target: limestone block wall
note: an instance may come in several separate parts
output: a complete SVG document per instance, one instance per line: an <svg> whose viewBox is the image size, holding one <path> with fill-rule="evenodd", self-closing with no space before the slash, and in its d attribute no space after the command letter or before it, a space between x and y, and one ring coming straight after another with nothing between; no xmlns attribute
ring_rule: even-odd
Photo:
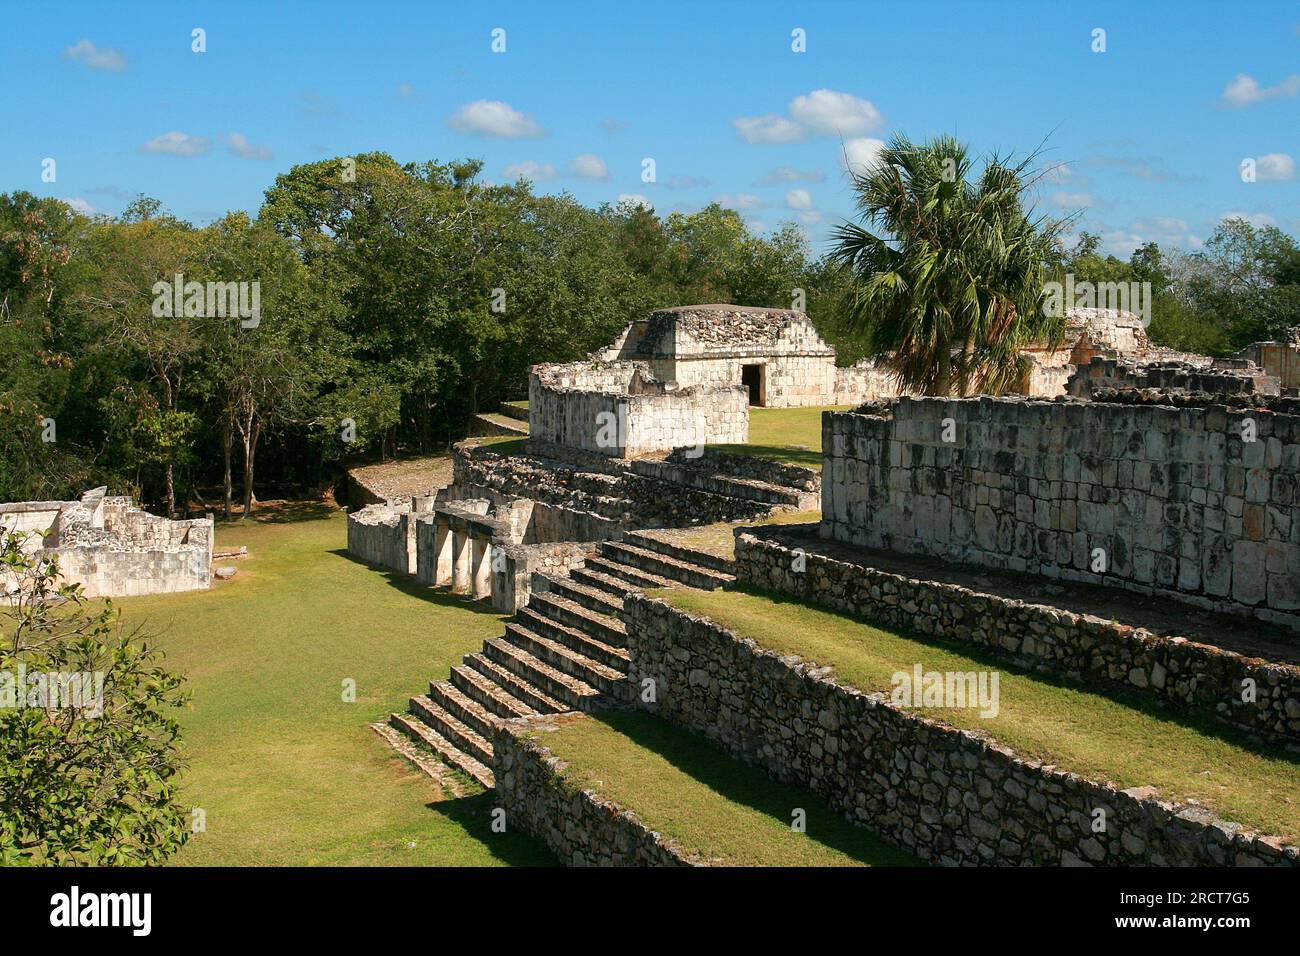
<svg viewBox="0 0 1300 956"><path fill-rule="evenodd" d="M1162 803L1148 787L1119 790L1022 757L976 733L950 727L892 705L887 694L863 692L837 683L822 667L770 652L710 621L687 614L635 591L624 600L632 685L654 679L657 701L641 705L711 740L744 762L761 767L777 780L817 791L847 816L927 861L948 865L1299 865L1300 849L1218 819L1200 807ZM1106 831L1093 833L1094 810L1105 809Z"/></svg>
<svg viewBox="0 0 1300 956"><path fill-rule="evenodd" d="M734 386L741 383L743 366L755 364L762 366L762 389L761 404L767 407L800 407L832 404L836 390L837 379L834 353L827 355L785 355L701 357L679 358L669 367L662 365L656 367L656 375L671 376L682 386L703 385L714 387Z"/></svg>
<svg viewBox="0 0 1300 956"><path fill-rule="evenodd" d="M745 442L748 432L748 393L739 386L723 388L681 388L650 378L644 362L578 363L561 366L535 366L530 373L529 404L530 440L563 446L611 458L624 458L684 445Z"/></svg>
<svg viewBox="0 0 1300 956"><path fill-rule="evenodd" d="M408 545L408 523L411 517L408 506L369 505L348 515L348 536L347 547L350 554L369 564L404 573L413 573L412 558Z"/></svg>
<svg viewBox="0 0 1300 956"><path fill-rule="evenodd" d="M823 418L822 535L848 543L1173 596L1199 606L1256 616L1300 631L1300 520L1295 519L1300 481L1300 415L1287 399L1273 399L1273 406L1234 410L1216 405L1175 408L1164 405L1006 399L903 399L864 413L827 413Z"/></svg>
<svg viewBox="0 0 1300 956"><path fill-rule="evenodd" d="M1095 355L1088 364L1078 367L1068 378L1065 391L1076 397L1089 398L1101 389L1125 388L1175 390L1221 396L1277 395L1281 392L1278 380L1250 361L1243 359L1213 359L1210 365L1194 365L1179 361L1137 362Z"/></svg>
<svg viewBox="0 0 1300 956"><path fill-rule="evenodd" d="M23 549L29 553L39 550L43 545L43 535L55 525L60 509L67 503L58 501L34 501L24 502L0 503L0 533L12 533L24 536Z"/></svg>
<svg viewBox="0 0 1300 956"><path fill-rule="evenodd" d="M590 790L580 788L565 776L567 765L545 746L545 735L570 721L588 718L578 712L536 718L505 721L493 735L493 771L496 783L496 805L504 809L507 828L517 827L541 840L565 866L693 866L699 862L677 844L645 826L634 813Z"/></svg>
<svg viewBox="0 0 1300 956"><path fill-rule="evenodd" d="M856 405L898 396L901 392L896 376L870 359L863 359L851 366L836 368L832 399L822 404L846 405Z"/></svg>
<svg viewBox="0 0 1300 956"><path fill-rule="evenodd" d="M774 528L736 535L735 572L740 583L788 595L891 628L909 630L967 644L1037 671L1069 677L1091 686L1135 689L1182 712L1209 717L1274 743L1300 745L1300 667L1253 658L1175 636L1159 636L1147 630L1063 609L1024 602L950 583L913 578L834 558L800 546L801 540ZM1242 691L1248 678L1256 689L1255 700L1246 702Z"/></svg>

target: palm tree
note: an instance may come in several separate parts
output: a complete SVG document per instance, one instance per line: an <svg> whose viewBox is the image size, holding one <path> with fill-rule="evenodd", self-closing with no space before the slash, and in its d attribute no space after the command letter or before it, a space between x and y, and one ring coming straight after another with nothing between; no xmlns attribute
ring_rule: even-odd
<svg viewBox="0 0 1300 956"><path fill-rule="evenodd" d="M1035 174L1029 169L1037 154L1013 165L997 156L990 157L974 181L967 147L946 135L917 146L902 136L895 136L869 168L851 171L861 223L847 223L835 230L833 258L847 267L852 277L846 303L848 325L862 334L869 353L893 368L903 389L930 395L1000 393L1023 386L1029 364L1019 351L1032 341L1055 346L1063 336L1062 321L1047 317L1042 307L1047 263L1062 222L1032 218L1022 199Z"/></svg>

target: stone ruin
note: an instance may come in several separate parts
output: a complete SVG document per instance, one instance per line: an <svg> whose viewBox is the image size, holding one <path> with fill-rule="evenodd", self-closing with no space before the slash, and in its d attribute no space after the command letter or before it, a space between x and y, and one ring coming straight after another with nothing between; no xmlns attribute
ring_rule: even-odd
<svg viewBox="0 0 1300 956"><path fill-rule="evenodd" d="M213 519L174 520L158 517L136 508L130 496L108 496L104 487L87 492L78 501L37 501L0 504L0 531L25 535L24 549L30 553L40 552L57 560L62 582L82 584L86 597L137 596L208 588L212 581ZM10 590L16 586L13 580L0 580L0 588Z"/></svg>

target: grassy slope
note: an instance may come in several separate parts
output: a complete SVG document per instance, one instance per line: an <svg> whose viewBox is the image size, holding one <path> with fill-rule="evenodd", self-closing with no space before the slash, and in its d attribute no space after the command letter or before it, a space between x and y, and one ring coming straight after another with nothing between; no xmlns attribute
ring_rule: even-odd
<svg viewBox="0 0 1300 956"><path fill-rule="evenodd" d="M775 783L759 770L743 765L701 739L648 714L610 714L569 724L557 731L541 735L541 742L571 764L568 773L576 785L596 789L600 795L634 811L646 826L677 839L683 846L730 865L791 866L906 865L915 863L907 853L885 845L872 832L846 822L813 793ZM795 807L806 811L806 833L795 832L791 826Z"/></svg>
<svg viewBox="0 0 1300 956"><path fill-rule="evenodd" d="M829 406L823 407L780 408L750 408L749 439L746 444L709 446L725 452L775 459L786 463L820 470L822 466L821 415L826 410L844 411L854 406Z"/></svg>
<svg viewBox="0 0 1300 956"><path fill-rule="evenodd" d="M763 517L732 522L719 522L673 532L670 539L684 546L730 560L735 559L735 543L734 528L739 527L749 527L757 525L802 524L820 521L821 511L775 512Z"/></svg>
<svg viewBox="0 0 1300 956"><path fill-rule="evenodd" d="M1034 756L1093 779L1113 781L1123 787L1154 785L1165 799L1196 799L1227 818L1294 841L1300 836L1300 758L1293 754L1253 748L1236 735L1208 723L1166 716L1135 697L1127 702L1047 680L952 645L900 636L851 618L792 601L740 592L703 592L678 589L654 593L692 613L706 615L771 650L832 666L838 680L867 691L889 690L893 672L910 671L916 662L933 671L1000 671L1000 713L986 720L973 710L927 709L925 714L958 726L985 730L1021 754Z"/></svg>
<svg viewBox="0 0 1300 956"><path fill-rule="evenodd" d="M235 522L218 528L218 547L247 545L252 557L238 562L238 577L209 591L120 601L126 622L147 621L167 654L167 666L188 676L194 703L181 719L190 765L183 782L183 799L206 810L207 831L196 835L175 861L184 864L357 864L462 865L555 862L538 844L519 835L490 833L490 794L444 801L438 788L389 750L367 724L406 707L407 698L502 628L500 617L403 582L396 587L387 574L352 561L344 552L346 531L343 514L322 509L289 523ZM341 702L342 679L356 679L357 703Z"/></svg>

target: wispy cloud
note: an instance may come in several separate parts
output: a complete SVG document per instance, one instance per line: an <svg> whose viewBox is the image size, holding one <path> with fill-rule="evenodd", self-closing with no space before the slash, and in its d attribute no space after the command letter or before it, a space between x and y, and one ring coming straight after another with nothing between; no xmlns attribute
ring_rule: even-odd
<svg viewBox="0 0 1300 956"><path fill-rule="evenodd" d="M204 136L193 136L177 131L170 131L141 144L140 151L144 153L191 157L208 153L211 147L211 140Z"/></svg>
<svg viewBox="0 0 1300 956"><path fill-rule="evenodd" d="M452 129L463 133L490 138L518 139L523 138L535 138L545 135L546 130L532 118L502 101L481 99L460 107L446 122Z"/></svg>
<svg viewBox="0 0 1300 956"><path fill-rule="evenodd" d="M1221 105L1228 108L1240 108L1276 99L1288 99L1300 96L1300 75L1290 75L1273 87L1262 87L1252 76L1240 72L1226 86L1221 97Z"/></svg>
<svg viewBox="0 0 1300 956"><path fill-rule="evenodd" d="M617 205L631 204L649 210L653 210L654 206L651 200L642 194L636 193L619 193L617 199Z"/></svg>
<svg viewBox="0 0 1300 956"><path fill-rule="evenodd" d="M577 178L589 181L605 181L610 178L608 169L604 161L598 155L588 153L577 155L570 163L568 169L569 174Z"/></svg>
<svg viewBox="0 0 1300 956"><path fill-rule="evenodd" d="M601 118L598 124L602 131L609 135L615 134L628 127L628 123L611 117Z"/></svg>
<svg viewBox="0 0 1300 956"><path fill-rule="evenodd" d="M755 116L733 118L732 125L742 138L751 143L785 143L798 141L817 135L857 136L881 128L885 119L872 102L852 94L823 88L794 98L790 103L785 115L771 113Z"/></svg>
<svg viewBox="0 0 1300 956"><path fill-rule="evenodd" d="M338 103L313 89L305 89L299 93L299 105L303 114L312 119L328 119L335 118L341 115L342 111Z"/></svg>
<svg viewBox="0 0 1300 956"><path fill-rule="evenodd" d="M1288 154L1280 153L1264 154L1256 159L1256 177L1258 181L1289 181L1296 179L1296 163L1293 157Z"/></svg>
<svg viewBox="0 0 1300 956"><path fill-rule="evenodd" d="M273 158L273 153L268 147L250 142L243 134L236 132L231 132L226 139L228 150L235 155L245 159L268 160Z"/></svg>
<svg viewBox="0 0 1300 956"><path fill-rule="evenodd" d="M91 69L113 72L124 72L127 67L127 60L120 51L107 47L98 47L88 39L82 39L63 50L63 57Z"/></svg>
<svg viewBox="0 0 1300 956"><path fill-rule="evenodd" d="M507 164L503 169L503 173L508 179L513 181L522 178L535 182L546 181L556 178L557 172L555 165L530 160Z"/></svg>
<svg viewBox="0 0 1300 956"><path fill-rule="evenodd" d="M725 194L717 196L714 200L721 206L737 210L753 210L766 208L768 204L760 197L747 193Z"/></svg>
<svg viewBox="0 0 1300 956"><path fill-rule="evenodd" d="M800 170L788 165L784 165L771 170L753 184L761 187L779 185L796 182L819 183L826 181L826 175L818 170Z"/></svg>

